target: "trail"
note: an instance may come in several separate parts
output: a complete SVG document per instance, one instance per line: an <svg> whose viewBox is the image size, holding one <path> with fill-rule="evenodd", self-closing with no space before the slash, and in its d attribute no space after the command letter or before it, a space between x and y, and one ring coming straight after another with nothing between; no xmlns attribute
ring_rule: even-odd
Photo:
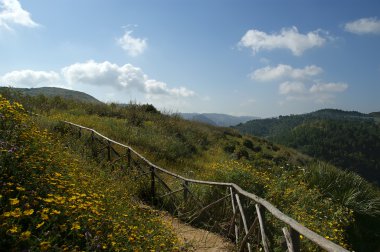
<svg viewBox="0 0 380 252"><path fill-rule="evenodd" d="M174 231L182 242L188 245L190 251L211 252L226 252L234 250L234 245L229 241L221 236L202 229L193 227L180 221L179 219L172 216L168 213L164 212L162 218L168 223L172 226Z"/></svg>

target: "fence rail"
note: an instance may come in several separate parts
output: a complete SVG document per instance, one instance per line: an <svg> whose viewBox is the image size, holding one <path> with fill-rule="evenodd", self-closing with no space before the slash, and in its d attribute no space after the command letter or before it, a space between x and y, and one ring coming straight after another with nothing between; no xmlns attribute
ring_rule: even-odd
<svg viewBox="0 0 380 252"><path fill-rule="evenodd" d="M252 247L248 239L253 232L256 226L259 225L260 235L261 239L260 246L266 252L271 250L268 237L266 233L265 212L268 212L283 223L285 224L282 229L287 250L291 252L295 252L300 251L300 234L308 239L319 247L327 251L336 251L338 252L349 251L325 238L297 222L297 221L286 215L270 203L254 194L246 191L234 183L219 182L190 179L155 165L131 147L113 140L92 129L67 121L63 122L78 129L78 136L81 137L83 133L82 130L86 130L91 134L90 139L93 143L99 136L103 145L100 151L106 150L106 156L108 161L112 161L112 153L117 157L115 160L120 159L125 155L127 162L127 166L131 167L133 161L131 155L133 154L150 168L146 171L140 171L141 175L150 177L150 195L154 198L171 196L179 192L183 192L183 199L185 203L192 194L190 187L190 183L202 185L225 187L228 194L211 203L206 206L200 205L200 210L193 214L192 219L197 218L201 213L227 199L230 199L232 212L230 224L229 233L234 232L234 238L239 251L251 251ZM255 202L256 216L249 226L240 197L242 196ZM160 177L159 172L181 181L182 187L173 191L168 184ZM168 192L160 196L156 195L157 183L160 183ZM112 145L118 146L126 150L125 154L121 155ZM239 235L240 218L243 224L243 231Z"/></svg>

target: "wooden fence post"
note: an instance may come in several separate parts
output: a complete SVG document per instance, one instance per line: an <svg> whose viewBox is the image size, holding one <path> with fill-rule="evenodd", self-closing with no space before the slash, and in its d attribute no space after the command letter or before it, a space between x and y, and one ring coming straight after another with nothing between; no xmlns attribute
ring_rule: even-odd
<svg viewBox="0 0 380 252"><path fill-rule="evenodd" d="M106 141L108 142L107 145L107 160L110 161L111 161L111 145L110 141Z"/></svg>
<svg viewBox="0 0 380 252"><path fill-rule="evenodd" d="M188 192L189 194L188 185L188 181L183 181L182 187L183 185L183 190L184 202L186 203L188 200Z"/></svg>
<svg viewBox="0 0 380 252"><path fill-rule="evenodd" d="M256 207L257 215L259 221L260 227L260 229L262 240L263 245L264 249L265 252L269 252L269 246L265 231L265 224L263 216L260 209L263 209L257 204L254 206Z"/></svg>
<svg viewBox="0 0 380 252"><path fill-rule="evenodd" d="M150 168L151 174L151 196L153 200L155 197L155 169L152 165Z"/></svg>
<svg viewBox="0 0 380 252"><path fill-rule="evenodd" d="M131 152L130 148L127 148L127 165L129 170L133 170L131 168Z"/></svg>
<svg viewBox="0 0 380 252"><path fill-rule="evenodd" d="M233 223L235 234L235 240L236 246L238 243L238 227L236 223L237 210L235 206L234 199L234 193L232 187L229 187L230 191L231 199L231 203L232 207L233 215L231 222L231 226ZM229 227L232 228L232 227L233 226Z"/></svg>
<svg viewBox="0 0 380 252"><path fill-rule="evenodd" d="M293 247L295 252L299 252L300 250L300 236L298 232L292 228L290 228L290 235L293 245Z"/></svg>

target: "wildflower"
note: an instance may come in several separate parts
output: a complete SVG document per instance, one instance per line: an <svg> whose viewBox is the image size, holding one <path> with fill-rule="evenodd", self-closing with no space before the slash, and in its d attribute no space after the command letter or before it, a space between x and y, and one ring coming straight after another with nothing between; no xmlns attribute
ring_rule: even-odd
<svg viewBox="0 0 380 252"><path fill-rule="evenodd" d="M54 201L54 199L52 198L47 198L43 200L46 201L44 202L50 203Z"/></svg>
<svg viewBox="0 0 380 252"><path fill-rule="evenodd" d="M11 216L11 212L4 212L3 215L5 217L10 217Z"/></svg>
<svg viewBox="0 0 380 252"><path fill-rule="evenodd" d="M18 231L18 227L16 226L12 226L12 228L8 230L11 234L17 233Z"/></svg>
<svg viewBox="0 0 380 252"><path fill-rule="evenodd" d="M44 221L36 225L36 229L38 229L44 225L46 223Z"/></svg>
<svg viewBox="0 0 380 252"><path fill-rule="evenodd" d="M28 216L33 214L34 212L34 210L32 209L28 209L30 210L26 210L22 213L27 216Z"/></svg>
<svg viewBox="0 0 380 252"><path fill-rule="evenodd" d="M80 230L80 228L81 228L79 223L77 222L76 222L72 224L71 230Z"/></svg>
<svg viewBox="0 0 380 252"><path fill-rule="evenodd" d="M45 251L49 249L50 247L50 242L41 242L40 245L40 249L43 251Z"/></svg>
<svg viewBox="0 0 380 252"><path fill-rule="evenodd" d="M14 209L14 211L10 212L11 216L16 218L20 217L22 213L20 209L21 208L18 208Z"/></svg>
<svg viewBox="0 0 380 252"><path fill-rule="evenodd" d="M18 186L17 185L16 190L21 191L25 191L25 188L21 187L22 186Z"/></svg>
<svg viewBox="0 0 380 252"><path fill-rule="evenodd" d="M61 213L60 211L54 209L51 213L52 214L56 214L57 215Z"/></svg>
<svg viewBox="0 0 380 252"><path fill-rule="evenodd" d="M22 233L21 232L20 239L22 240L26 240L30 237L31 233L30 231L26 231Z"/></svg>
<svg viewBox="0 0 380 252"><path fill-rule="evenodd" d="M49 216L47 214L43 213L41 213L41 218L44 220L48 220L49 218Z"/></svg>
<svg viewBox="0 0 380 252"><path fill-rule="evenodd" d="M9 201L10 199L10 203L13 207L13 205L18 205L19 204L19 200L16 198L10 198Z"/></svg>

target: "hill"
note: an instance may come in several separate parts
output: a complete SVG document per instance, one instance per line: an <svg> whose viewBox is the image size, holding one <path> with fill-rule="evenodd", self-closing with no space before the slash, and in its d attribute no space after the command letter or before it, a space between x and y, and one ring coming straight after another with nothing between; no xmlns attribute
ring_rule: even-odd
<svg viewBox="0 0 380 252"><path fill-rule="evenodd" d="M30 88L16 88L0 87L1 91L0 92L5 92L6 89L11 90L15 92L20 92L20 93L25 95L32 96L32 97L42 95L48 97L53 97L57 96L66 99L81 101L83 102L100 103L100 101L93 97L83 92L54 87L50 87Z"/></svg>
<svg viewBox="0 0 380 252"><path fill-rule="evenodd" d="M212 125L227 127L237 125L237 124L246 122L250 120L256 119L259 117L247 116L234 116L225 114L211 113L180 113L180 114L184 119L202 122Z"/></svg>
<svg viewBox="0 0 380 252"><path fill-rule="evenodd" d="M379 184L380 182L380 148L380 126L376 122L372 115L351 111L345 111L329 109L324 109L312 113L299 115L281 116L277 118L250 121L244 124L237 125L235 128L241 132L258 136L263 137L271 141L291 147L311 156L331 163L343 169L356 172L368 180Z"/></svg>
<svg viewBox="0 0 380 252"><path fill-rule="evenodd" d="M99 103L95 104L63 99L59 103L55 102L56 98L40 97L12 97L13 101L27 102L28 108L40 116L31 119L42 129L46 129L56 137L49 142L63 142L62 148L84 154L78 159L90 166L85 177L69 170L69 175L80 184L86 178L92 178L96 184L103 180L105 184L117 184L117 178L131 178L130 174L124 175L119 173L113 164L101 163L101 172L91 165L97 160L88 160L81 144L89 144L72 140L67 144L69 130L60 121L66 120L95 129L110 138L129 145L153 162L184 176L206 180L229 182L237 183L244 189L266 199L285 213L316 232L345 247L357 251L374 251L379 248L380 206L379 190L355 174L341 171L330 165L315 161L293 150L253 136L243 136L233 129L213 126L192 121L183 120L180 116L163 114L151 105L142 105L131 103L123 105ZM112 197L112 202L105 198L109 205L122 206L126 202L133 203L132 199L117 200L119 195L129 195L131 191L141 198L147 200L146 187L150 186L149 180L131 179L119 183L128 186L128 192L118 191L116 195L109 191L108 197ZM191 187L198 199L206 205L216 200L216 193L208 189ZM268 227L273 237L273 246L280 246L282 233L273 218L268 218ZM222 213L213 208L212 217L194 224L205 227L217 227L216 221ZM8 146L3 140L1 147L5 146L7 155L2 155L0 167L7 167L8 155L13 156L12 146L20 146L12 143ZM135 229L150 232L140 218L132 225ZM114 212L106 212L111 220L119 218L121 213L116 208ZM316 248L304 239L302 245L306 252ZM8 200L1 200L2 209L9 209L13 207ZM86 245L84 237L74 240L82 246ZM227 209L228 219L226 223L230 223L232 209ZM57 237L58 229L52 229L49 234ZM81 214L84 225L91 219ZM35 238L39 239L45 233L37 231ZM95 151L105 151L104 147L98 145ZM7 229L3 229L2 237L8 237ZM60 226L69 220L62 216ZM5 136L9 135L7 129L0 132ZM12 183L9 176L1 180ZM116 172L111 181L105 179ZM54 172L60 169L60 165L55 165ZM40 99L46 100L45 104L41 104ZM9 106L0 106L5 111ZM57 159L48 155L48 160ZM63 164L72 163L66 159ZM254 206L247 202L242 203L246 205ZM42 143L49 140L41 138ZM79 132L73 131L76 137ZM37 158L43 155L32 155ZM129 233L132 228L126 228ZM0 125L7 126L8 122ZM193 204L186 204L190 208ZM140 209L134 207L135 212ZM38 138L38 133L33 136ZM34 177L29 179L34 182Z"/></svg>

